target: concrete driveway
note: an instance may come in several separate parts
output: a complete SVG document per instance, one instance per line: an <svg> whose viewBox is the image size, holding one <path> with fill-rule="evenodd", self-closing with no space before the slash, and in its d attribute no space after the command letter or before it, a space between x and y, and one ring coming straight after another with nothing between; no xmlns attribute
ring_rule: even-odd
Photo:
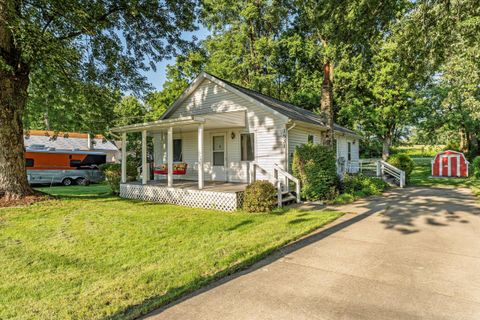
<svg viewBox="0 0 480 320"><path fill-rule="evenodd" d="M303 239L244 271L213 284L147 316L150 319L277 319L480 319L480 209L469 189L411 188L395 190L380 197L335 209L342 211L351 212L330 225Z"/></svg>

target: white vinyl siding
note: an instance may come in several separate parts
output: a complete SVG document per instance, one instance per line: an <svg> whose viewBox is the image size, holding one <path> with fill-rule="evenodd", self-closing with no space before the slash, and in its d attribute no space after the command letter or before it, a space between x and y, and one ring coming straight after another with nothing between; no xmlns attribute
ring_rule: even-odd
<svg viewBox="0 0 480 320"><path fill-rule="evenodd" d="M288 147L289 163L291 164L295 147L300 146L307 143L309 135L313 135L313 144L322 144L322 130L313 130L308 128L304 128L297 125L288 131ZM289 168L291 172L291 165Z"/></svg>
<svg viewBox="0 0 480 320"><path fill-rule="evenodd" d="M167 118L175 118L184 116L206 114L220 112L227 112L245 110L247 101L238 95L232 93L218 85L206 79L186 98L186 100Z"/></svg>
<svg viewBox="0 0 480 320"><path fill-rule="evenodd" d="M212 151L211 143L212 135L216 133L224 133L226 138L226 159L227 181L238 182L249 182L249 171L252 165L252 161L241 161L241 149L240 142L242 133L254 133L254 150L255 154L254 161L258 165L257 180L265 179L273 181L273 167L275 163L285 168L285 142L284 135L286 121L267 109L258 106L210 81L205 79L168 118L173 118L191 115L198 115L215 112L225 112L245 110L246 122L245 128L226 130L204 130L204 152L205 180L211 180ZM197 143L197 131L178 134L174 132L174 139L182 138L183 154L183 162L188 163L187 174L183 176L179 175L175 176L176 179L183 179L196 180L198 176L198 169L197 160L198 156ZM166 159L160 145L155 144L154 154L161 159ZM232 131L235 135L232 140Z"/></svg>
<svg viewBox="0 0 480 320"><path fill-rule="evenodd" d="M349 136L337 134L336 136L337 142L337 158L339 158L343 157L345 161L345 164L347 164L348 158L348 144L350 141L351 147L351 158L350 162L354 163L358 163L359 159L359 144L358 139Z"/></svg>

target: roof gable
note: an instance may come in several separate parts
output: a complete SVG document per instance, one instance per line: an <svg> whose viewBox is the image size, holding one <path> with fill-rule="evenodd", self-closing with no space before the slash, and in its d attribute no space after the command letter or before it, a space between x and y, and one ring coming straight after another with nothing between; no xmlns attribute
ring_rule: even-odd
<svg viewBox="0 0 480 320"><path fill-rule="evenodd" d="M173 113L198 87L202 83L205 78L217 84L235 94L239 95L254 104L285 119L295 120L326 127L326 125L322 119L318 114L283 101L271 97L235 84L212 75L205 72L202 72L189 86L167 111L164 114L160 119L168 119ZM357 134L353 131L335 124L333 130L355 135Z"/></svg>

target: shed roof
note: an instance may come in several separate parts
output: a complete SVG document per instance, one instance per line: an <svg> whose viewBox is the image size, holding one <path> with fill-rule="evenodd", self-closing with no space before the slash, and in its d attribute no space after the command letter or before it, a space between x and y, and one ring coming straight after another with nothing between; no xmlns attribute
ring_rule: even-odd
<svg viewBox="0 0 480 320"><path fill-rule="evenodd" d="M119 151L116 145L110 141L106 140L102 135L97 135L91 139L92 143L92 149L88 148L88 133L68 132L58 132L41 130L29 130L24 135L24 142L26 149L35 145L38 146L43 146L46 148L53 148L57 150L80 150L85 151L89 150L106 151Z"/></svg>

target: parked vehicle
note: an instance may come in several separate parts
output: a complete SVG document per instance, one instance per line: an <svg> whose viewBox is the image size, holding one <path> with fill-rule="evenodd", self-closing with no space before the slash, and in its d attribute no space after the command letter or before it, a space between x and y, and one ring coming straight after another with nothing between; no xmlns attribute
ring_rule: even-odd
<svg viewBox="0 0 480 320"><path fill-rule="evenodd" d="M28 148L25 154L27 174L28 180L30 184L55 184L60 183L66 186L74 184L86 185L92 182L97 183L103 180L103 176L99 168L100 165L106 162L106 154L101 152L83 151L56 150L52 148L32 147L34 148Z"/></svg>

